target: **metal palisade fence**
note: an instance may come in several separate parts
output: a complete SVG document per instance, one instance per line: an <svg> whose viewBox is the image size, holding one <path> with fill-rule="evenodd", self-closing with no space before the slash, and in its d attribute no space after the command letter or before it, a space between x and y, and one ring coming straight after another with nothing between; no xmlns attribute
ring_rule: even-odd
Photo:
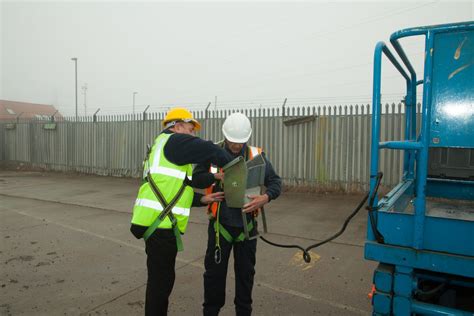
<svg viewBox="0 0 474 316"><path fill-rule="evenodd" d="M287 108L271 108L239 110L250 118L254 130L249 144L261 147L286 185L303 190L317 191L322 190L359 191L368 189L370 151L371 117L369 105ZM147 143L151 145L162 128L161 123L165 113L149 113L145 118L143 114L131 115L116 115L81 118L77 120L65 118L56 122L34 121L26 121L11 123L0 123L0 159L4 161L21 162L30 166L59 171L72 171L91 174L139 177ZM405 117L402 104L383 106L381 140L401 140L405 137L402 128ZM223 138L221 130L222 123L229 114L238 110L195 111L195 114L203 126L199 136L216 142ZM390 150L381 153L381 169L384 173L384 184L393 187L401 178L403 152Z"/></svg>

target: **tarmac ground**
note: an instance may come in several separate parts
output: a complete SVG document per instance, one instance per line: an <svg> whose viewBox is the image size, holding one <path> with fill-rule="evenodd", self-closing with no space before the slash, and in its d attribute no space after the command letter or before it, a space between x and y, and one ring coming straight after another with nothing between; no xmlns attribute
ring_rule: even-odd
<svg viewBox="0 0 474 316"><path fill-rule="evenodd" d="M129 231L132 208L139 184L137 179L54 173L9 171L0 169L0 298L0 315L143 315L146 283L146 259L143 240L136 240ZM364 260L363 250L366 228L366 213L362 209L349 225L345 233L336 240L313 250L311 263L304 262L300 251L273 247L258 241L256 273L253 294L254 315L370 315L371 305L367 295L371 288L373 271L377 263ZM276 242L307 246L322 240L338 231L346 218L361 199L361 195L330 195L285 193L266 207L269 233L265 237ZM200 315L203 297L203 264L207 235L207 217L205 208L193 208L187 232L183 238L185 250L178 254L175 285L170 300L169 315ZM234 315L234 279L231 259L227 280L226 303L220 315Z"/></svg>

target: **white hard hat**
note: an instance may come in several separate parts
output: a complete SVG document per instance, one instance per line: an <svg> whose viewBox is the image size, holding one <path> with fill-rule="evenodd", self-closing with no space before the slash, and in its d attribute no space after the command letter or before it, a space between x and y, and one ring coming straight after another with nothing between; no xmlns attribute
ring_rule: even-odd
<svg viewBox="0 0 474 316"><path fill-rule="evenodd" d="M249 139L252 133L251 123L247 116L241 113L234 113L227 117L222 127L222 131L226 139L231 142L236 143L246 143Z"/></svg>

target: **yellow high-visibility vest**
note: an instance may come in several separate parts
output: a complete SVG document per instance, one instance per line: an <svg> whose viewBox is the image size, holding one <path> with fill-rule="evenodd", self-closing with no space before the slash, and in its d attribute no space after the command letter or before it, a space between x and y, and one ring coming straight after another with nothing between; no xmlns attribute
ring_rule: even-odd
<svg viewBox="0 0 474 316"><path fill-rule="evenodd" d="M172 134L161 133L155 140L154 144L148 157L144 162L144 175L150 173L154 182L168 203L174 198L181 187L187 176L190 181L192 177L192 165L190 164L180 166L172 163L164 156L164 147ZM132 223L138 225L148 227L154 222L163 209L161 205L148 182L144 182L141 186L133 209ZM172 209L172 212L176 219L178 228L181 233L185 233L187 225L194 194L193 189L187 185L181 197ZM159 224L158 229L171 229L172 225L171 220L167 217Z"/></svg>

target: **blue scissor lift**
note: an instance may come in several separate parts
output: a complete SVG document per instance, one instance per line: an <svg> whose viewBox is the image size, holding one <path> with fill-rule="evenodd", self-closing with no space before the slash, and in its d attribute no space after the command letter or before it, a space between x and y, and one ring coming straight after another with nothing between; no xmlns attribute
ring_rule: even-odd
<svg viewBox="0 0 474 316"><path fill-rule="evenodd" d="M380 263L374 273L373 315L474 315L474 21L460 23L412 28L399 31L391 35L390 41L399 58L394 56L384 42L379 42L375 47L374 61L370 196L374 196L369 203L368 230L365 248L365 258ZM404 140L380 141L381 118L381 67L383 53L406 80ZM403 150L403 176L400 183L381 199L376 198L377 184L379 177L379 152L383 150ZM422 80L418 80L415 71L399 41L402 38L421 35L425 37L424 71ZM416 112L416 88L422 85L423 99L421 113ZM421 116L421 125L416 128L417 115Z"/></svg>

